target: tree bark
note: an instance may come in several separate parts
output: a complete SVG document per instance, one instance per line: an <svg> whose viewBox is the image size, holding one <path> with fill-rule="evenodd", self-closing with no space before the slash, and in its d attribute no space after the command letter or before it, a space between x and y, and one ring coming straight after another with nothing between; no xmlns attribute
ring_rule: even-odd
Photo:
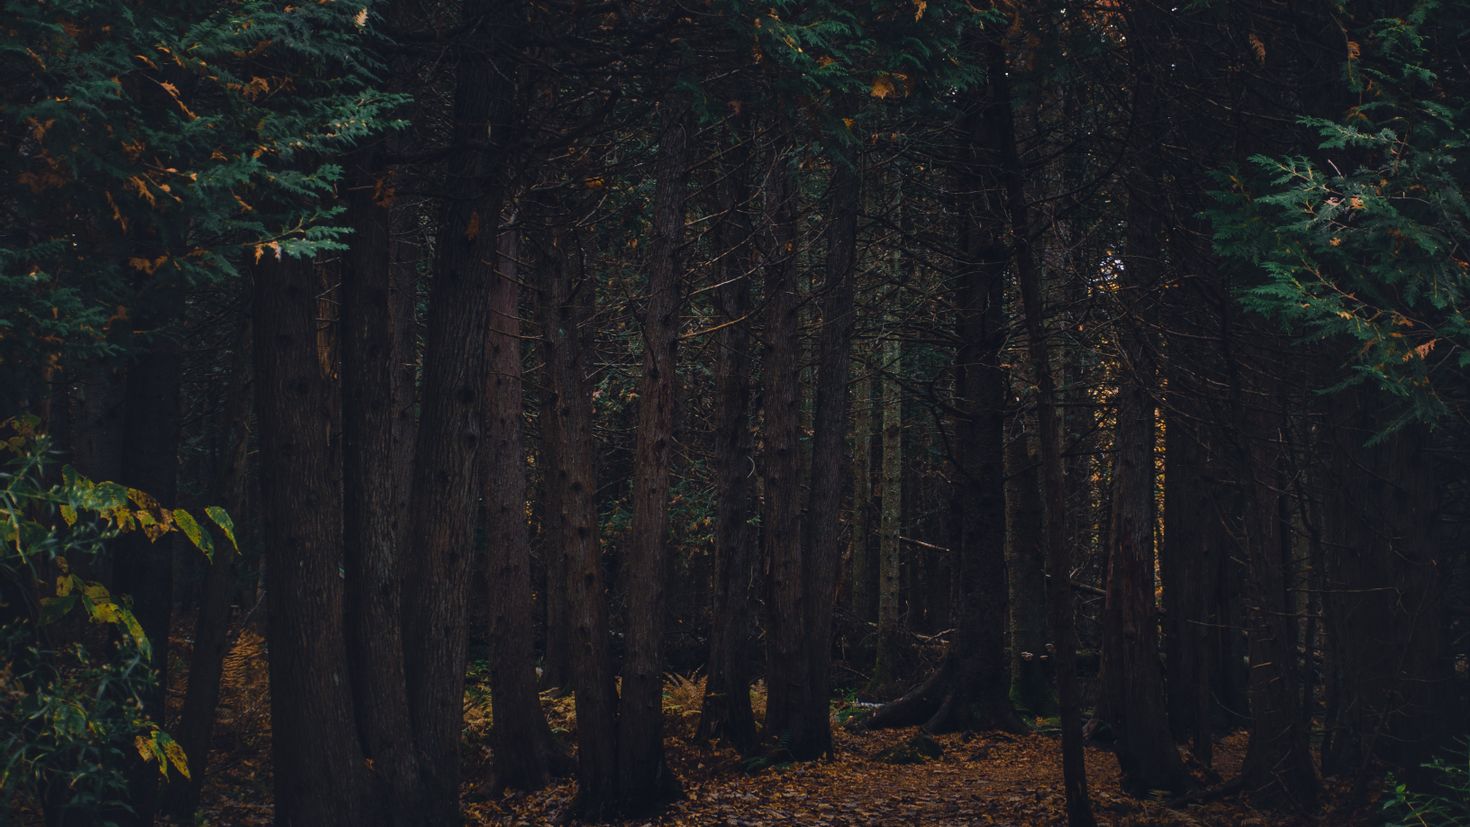
<svg viewBox="0 0 1470 827"><path fill-rule="evenodd" d="M519 14L518 0L499 0L486 6L466 5L462 22L478 43L459 59L454 102L454 140L459 149L449 159L443 217L437 247L424 358L423 404L415 451L409 537L417 559L406 577L404 642L413 728L425 777L424 819L440 824L458 823L459 760L474 525L481 482L480 465L486 404L486 337L491 324L490 299L516 86L513 46L505 42L506 20ZM487 149L472 146L488 137L494 147Z"/></svg>
<svg viewBox="0 0 1470 827"><path fill-rule="evenodd" d="M492 321L489 334L486 384L491 392L485 425L485 455L481 487L485 494L488 583L479 584L489 609L489 674L494 718L491 736L495 789L538 790L570 768L570 760L554 738L540 706L534 663L529 534L526 511L526 459L523 438L523 404L518 231L501 232L498 269L491 290Z"/></svg>
<svg viewBox="0 0 1470 827"><path fill-rule="evenodd" d="M405 661L400 564L399 489L409 482L395 462L400 455L393 402L402 392L394 387L402 378L395 365L397 327L392 290L392 252L389 204L380 195L388 173L380 158L381 147L369 145L356 151L346 219L355 228L342 279L342 377L344 566L347 634L357 725L365 757L372 761L376 789L382 794L379 810L394 824L414 824L422 810L420 774L410 716Z"/></svg>
<svg viewBox="0 0 1470 827"><path fill-rule="evenodd" d="M332 434L334 390L318 354L318 282L311 261L265 258L255 269L255 332L256 410L259 430L262 526L270 651L274 799L276 824L296 826L363 822L369 815L364 757L357 738L343 620L341 504Z"/></svg>
<svg viewBox="0 0 1470 827"><path fill-rule="evenodd" d="M986 106L982 112L983 141L1001 162L1012 235L1012 253L1020 289L1028 351L1037 382L1038 429L1041 446L1043 521L1047 559L1049 611L1056 642L1055 663L1059 712L1061 723L1064 779L1069 827L1090 827L1095 824L1088 795L1080 715L1080 700L1076 676L1076 646L1070 578L1071 561L1063 525L1066 510L1057 397L1048 354L1041 274L1034 261L1022 170L1016 147L1006 57L1001 43L991 40L985 47L987 61Z"/></svg>
<svg viewBox="0 0 1470 827"><path fill-rule="evenodd" d="M188 672L188 685L174 736L186 754L191 774L189 778L172 778L167 786L168 809L175 818L188 821L195 812L208 766L234 599L239 556L232 544L218 543L213 560L207 569L195 627L194 644ZM233 416L226 430L229 447L227 465L223 468L216 487L232 517L243 517L249 476L248 464L253 387L251 365L252 340L251 321L242 321L230 375L235 381L226 399L226 410Z"/></svg>
<svg viewBox="0 0 1470 827"><path fill-rule="evenodd" d="M586 375L586 358L579 332L584 320L585 307L576 292L593 290L592 284L581 275L581 252L571 234L555 232L540 293L541 342L547 373L547 405L554 421L546 432L558 442L548 458L556 464L545 469L560 492L560 513L551 517L561 527L566 579L564 584L577 729L578 793L573 809L585 819L598 820L614 814L617 800L617 703L608 635L608 612L598 538L592 410Z"/></svg>
<svg viewBox="0 0 1470 827"><path fill-rule="evenodd" d="M765 344L762 389L763 428L762 477L762 546L766 579L768 620L766 737L777 745L777 752L790 752L780 745L804 743L806 727L804 697L809 681L804 629L800 497L801 450L798 441L801 403L799 317L796 258L798 195L792 145L788 137L777 142L766 177L762 247L765 288Z"/></svg>
<svg viewBox="0 0 1470 827"><path fill-rule="evenodd" d="M662 642L665 608L665 582L669 565L668 510L680 316L685 197L689 146L689 110L686 102L677 99L664 102L660 123L647 299L642 319L644 354L632 486L632 533L626 565L627 624L618 725L619 810L625 814L643 814L680 794L680 785L664 759L661 703L663 676Z"/></svg>
<svg viewBox="0 0 1470 827"><path fill-rule="evenodd" d="M828 195L830 217L825 278L821 306L822 320L817 358L817 374L809 496L804 526L803 587L806 593L806 642L808 650L808 682L805 700L806 740L791 749L798 757L811 758L832 754L829 707L833 617L841 569L840 522L847 440L850 355L854 316L854 287L858 210L861 197L859 159L849 152L832 158L832 178Z"/></svg>
<svg viewBox="0 0 1470 827"><path fill-rule="evenodd" d="M1056 708L1049 665L1052 659L1046 648L1051 638L1047 620L1044 534L1038 452L1034 449L1031 429L1035 420L1030 416L1017 414L1026 422L1009 439L1005 448L1006 472L1006 568L1010 625L1011 693L1022 710L1033 715L1048 715Z"/></svg>
<svg viewBox="0 0 1470 827"><path fill-rule="evenodd" d="M718 192L722 217L716 229L717 247L721 254L720 285L713 297L717 322L726 326L720 331L715 379L714 463L717 492L715 523L715 569L707 679L697 738L703 741L725 740L745 755L756 747L756 727L749 694L754 610L754 582L758 574L758 558L749 521L755 512L755 488L752 470L754 443L751 418L752 396L752 345L749 321L754 251L753 229L746 202L750 199L749 152L742 142ZM736 136L744 138L747 130L740 128Z"/></svg>
<svg viewBox="0 0 1470 827"><path fill-rule="evenodd" d="M1148 307L1160 273L1159 226L1148 188L1130 188L1126 249L1118 285L1126 308L1118 332L1122 361L1115 436L1109 545L1103 629L1104 682L1109 713L1119 732L1116 748L1124 788L1140 796L1158 788L1178 792L1189 783L1169 728L1158 652L1154 579L1154 534L1156 509L1155 412L1158 384L1155 346L1150 331L1153 315Z"/></svg>

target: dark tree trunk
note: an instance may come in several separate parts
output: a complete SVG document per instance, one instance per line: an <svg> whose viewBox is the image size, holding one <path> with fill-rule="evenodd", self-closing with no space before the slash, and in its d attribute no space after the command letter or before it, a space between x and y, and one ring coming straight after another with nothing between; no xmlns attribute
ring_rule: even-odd
<svg viewBox="0 0 1470 827"><path fill-rule="evenodd" d="M229 626L236 592L236 575L240 557L230 543L217 544L213 560L207 570L195 628L194 643L188 674L188 685L174 736L187 755L191 778L171 778L167 792L169 812L180 820L190 820L197 807L202 784L206 774L220 692L224 657L227 651ZM235 381L225 401L231 424L225 429L229 447L227 459L216 488L231 516L238 519L243 516L248 480L252 389L251 352L252 345L251 322L243 321L230 375Z"/></svg>
<svg viewBox="0 0 1470 827"><path fill-rule="evenodd" d="M1010 254L1003 231L1004 192L995 144L980 132L991 115L977 107L967 114L966 126L974 153L959 171L960 189L967 194L960 231L964 251L963 270L955 279L956 324L955 387L952 464L955 481L953 496L963 505L957 508L958 613L955 637L940 668L923 684L875 713L869 724L876 727L922 723L931 732L989 729L1020 729L1020 722L1009 702L1010 678L1005 650L1006 606L1004 467L1005 377L999 353L1005 337L1004 290ZM992 90L991 105L1000 103Z"/></svg>
<svg viewBox="0 0 1470 827"><path fill-rule="evenodd" d="M1152 319L1150 291L1157 289L1160 271L1159 224L1147 188L1130 189L1125 257L1118 284L1126 311L1117 330L1123 365L1117 404L1105 606L1103 624L1103 665L1106 706L1119 735L1115 748L1125 789L1141 795L1155 789L1178 791L1189 784L1168 724L1161 667L1158 656L1154 578L1155 468L1157 357L1150 329Z"/></svg>
<svg viewBox="0 0 1470 827"><path fill-rule="evenodd" d="M125 393L121 483L146 492L168 508L176 504L178 472L180 377L183 357L170 325L183 311L182 285L169 285L151 296L141 296L136 328L151 332L153 339L144 345L145 351L128 367ZM158 682L144 697L143 713L154 722L165 722L165 701L169 679L168 660L172 595L174 537L167 535L155 542L138 531L118 538L114 554L114 590L133 599L133 610L151 644L151 666ZM137 762L129 775L129 797L132 823L151 824L156 809L159 780L156 765Z"/></svg>
<svg viewBox="0 0 1470 827"><path fill-rule="evenodd" d="M800 497L801 450L798 442L801 405L799 315L796 260L798 195L790 140L777 141L766 178L762 247L765 288L765 347L763 363L762 546L766 579L768 620L766 737L778 744L804 744L808 741L804 701L809 681L804 634Z"/></svg>
<svg viewBox="0 0 1470 827"><path fill-rule="evenodd" d="M1027 422L1010 437L1005 449L1006 470L1006 568L1010 625L1011 694L1026 714L1045 715L1054 711L1055 704L1047 645L1051 640L1046 611L1046 587L1039 463L1031 432L1034 419L1028 415L1023 418Z"/></svg>
<svg viewBox="0 0 1470 827"><path fill-rule="evenodd" d="M754 443L751 418L752 399L750 314L753 229L749 214L749 151L742 142L719 191L721 218L715 232L721 259L719 286L712 296L718 323L726 325L720 332L715 377L714 461L717 492L715 523L715 569L707 679L698 732L699 740L725 740L745 755L756 747L756 727L749 694L754 610L754 586L758 571L758 557L749 521L755 510L755 488L752 470ZM736 135L743 138L747 130L741 128Z"/></svg>
<svg viewBox="0 0 1470 827"><path fill-rule="evenodd" d="M1309 810L1316 804L1318 785L1299 708L1300 694L1293 643L1295 618L1288 600L1286 574L1280 548L1279 492L1275 489L1280 456L1278 418L1266 409L1270 396L1261 394L1246 398L1247 389L1233 351L1233 319L1227 314L1222 321L1221 338L1230 390L1230 437L1235 456L1243 549L1247 562L1247 617L1249 663L1248 695L1251 718L1250 738L1241 774L1246 791L1262 805Z"/></svg>
<svg viewBox="0 0 1470 827"><path fill-rule="evenodd" d="M513 46L503 40L520 8L517 0L501 0L482 6L466 6L463 23L477 43L459 58L454 103L454 140L459 149L448 162L445 199L432 284L424 361L423 404L415 452L410 527L414 564L406 570L404 642L413 728L426 785L425 819L438 824L458 823L459 757L475 520L481 482L480 466L486 405L486 338L491 322L490 300L516 85ZM494 147L475 147L488 136Z"/></svg>
<svg viewBox="0 0 1470 827"><path fill-rule="evenodd" d="M347 218L354 228L351 248L345 257L342 284L342 334L343 516L346 625L357 727L365 757L371 760L382 813L394 824L414 824L422 810L420 775L408 703L398 540L402 535L399 489L409 481L395 461L400 455L393 402L403 395L394 385L403 379L395 364L397 324L392 289L392 252L389 204L381 196L388 172L381 162L379 146L360 148L353 159Z"/></svg>
<svg viewBox="0 0 1470 827"><path fill-rule="evenodd" d="M332 431L335 393L318 350L318 281L311 262L294 259L278 261L268 257L255 268L255 339L256 405L260 447L261 509L270 652L274 799L276 824L298 826L364 822L370 813L366 805L368 780L355 726L343 620L341 507Z"/></svg>
<svg viewBox="0 0 1470 827"><path fill-rule="evenodd" d="M817 357L817 375L809 497L806 514L802 577L806 603L805 622L808 669L804 709L804 742L792 744L793 754L804 759L832 754L829 705L833 618L841 567L840 513L847 460L848 391L852 333L854 325L854 287L858 214L861 196L860 161L853 152L832 158L832 179L828 195L830 217L825 278L821 305L822 321Z"/></svg>
<svg viewBox="0 0 1470 827"><path fill-rule="evenodd" d="M591 399L587 381L585 353L579 331L585 320L585 307L575 293L594 289L592 284L580 274L582 253L573 237L559 233L553 236L539 296L543 355L546 367L545 408L554 422L543 424L545 434L557 442L547 459L556 463L544 470L559 491L560 513L548 516L559 525L565 563L565 595L570 636L571 686L575 693L577 729L578 792L574 808L582 817L595 820L613 815L617 797L617 703L608 635L608 611L598 539Z"/></svg>
<svg viewBox="0 0 1470 827"><path fill-rule="evenodd" d="M988 105L983 112L983 138L1002 166L1012 236L1013 254L1022 301L1028 352L1037 383L1038 428L1041 450L1043 521L1047 561L1049 610L1055 642L1055 663L1068 820L1070 827L1091 827L1094 823L1086 782L1079 690L1076 678L1076 647L1070 579L1071 561L1063 524L1066 509L1057 396L1048 354L1041 274L1034 261L1022 168L1016 149L1011 98L1005 54L999 42L986 43Z"/></svg>
<svg viewBox="0 0 1470 827"><path fill-rule="evenodd" d="M492 745L495 789L537 790L547 785L553 777L570 769L570 760L554 739L539 702L534 664L529 535L526 513L526 459L523 438L523 405L518 234L512 229L501 234L498 271L492 286L487 385L491 392L485 429L484 472L481 487L485 494L488 583L478 586L488 605L490 650L489 665L493 713Z"/></svg>
<svg viewBox="0 0 1470 827"><path fill-rule="evenodd" d="M618 727L619 809L626 814L644 813L679 795L681 787L664 759L662 715L662 634L665 618L665 582L669 565L668 514L681 301L682 261L690 125L688 103L680 99L664 102L659 132L647 298L642 319L644 349L632 486L632 530L625 567L627 604L626 651L623 663Z"/></svg>

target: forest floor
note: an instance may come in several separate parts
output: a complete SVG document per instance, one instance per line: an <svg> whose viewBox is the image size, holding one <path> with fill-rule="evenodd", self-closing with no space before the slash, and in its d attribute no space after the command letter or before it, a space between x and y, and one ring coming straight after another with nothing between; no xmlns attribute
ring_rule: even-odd
<svg viewBox="0 0 1470 827"><path fill-rule="evenodd" d="M733 751L693 746L689 740L697 718L697 681L674 680L667 700L669 761L684 785L684 797L658 817L633 821L634 825L798 825L816 827L847 825L1044 825L1064 823L1064 801L1057 738L1044 732L939 736L942 755L910 764L887 763L879 753L909 741L915 730L856 732L835 726L835 759L770 767L751 774ZM265 654L260 637L247 629L228 655L216 735L200 813L213 825L265 825L271 823L270 718ZM1348 808L1346 790L1329 786L1326 813L1314 818L1292 818L1253 809L1237 797L1172 807L1162 800L1140 800L1120 791L1116 759L1105 748L1088 748L1087 767L1094 808L1100 825L1170 827L1299 825L1317 827L1370 823L1371 803ZM473 673L466 700L465 802L470 823L489 825L543 825L558 822L576 790L570 778L542 791L493 797L489 792L488 699ZM1231 779L1245 754L1245 733L1235 733L1216 745L1214 771ZM571 741L572 700L546 697L544 703L554 729Z"/></svg>

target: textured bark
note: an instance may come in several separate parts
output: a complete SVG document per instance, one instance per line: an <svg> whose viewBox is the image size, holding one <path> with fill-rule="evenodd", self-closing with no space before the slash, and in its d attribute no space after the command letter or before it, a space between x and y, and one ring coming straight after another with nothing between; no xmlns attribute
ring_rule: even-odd
<svg viewBox="0 0 1470 827"><path fill-rule="evenodd" d="M1152 313L1147 304L1149 291L1156 288L1160 271L1159 226L1147 188L1130 189L1126 246L1118 291L1127 311L1117 330L1123 362L1114 439L1114 457L1103 639L1105 705L1118 732L1116 748L1124 788L1140 795L1156 789L1178 791L1189 784L1168 724L1161 667L1158 657L1154 570L1156 400L1158 386L1156 350L1150 331Z"/></svg>
<svg viewBox="0 0 1470 827"><path fill-rule="evenodd" d="M799 306L796 292L797 188L789 141L778 141L765 182L762 245L765 292L765 344L762 386L763 409L762 496L762 546L767 593L768 630L766 738L780 744L804 742L804 694L808 686L803 607L800 490L801 451L798 439L801 408Z"/></svg>
<svg viewBox="0 0 1470 827"><path fill-rule="evenodd" d="M426 802L422 817L439 824L457 823L462 715L474 525L477 509L486 397L486 337L491 323L490 300L515 88L514 49L501 39L509 29L502 21L517 14L517 0L501 0L482 6L466 6L463 23L480 42L459 60L454 101L454 139L459 149L448 162L443 218L437 246L424 357L423 404L415 452L409 530L415 563L406 570L404 642L413 728L425 781ZM470 146L488 137L495 146L488 149Z"/></svg>
<svg viewBox="0 0 1470 827"><path fill-rule="evenodd" d="M608 636L608 612L598 537L592 413L585 351L578 331L585 322L585 307L576 292L593 290L593 285L581 275L581 252L574 237L559 234L553 237L540 290L541 343L548 381L544 390L553 421L545 432L557 442L549 457L556 464L545 469L559 490L560 514L550 516L559 525L565 563L565 592L577 729L578 792L574 807L585 819L600 819L614 814L617 797L617 702Z"/></svg>
<svg viewBox="0 0 1470 827"><path fill-rule="evenodd" d="M397 324L394 315L390 211L379 195L386 175L378 146L360 148L353 159L347 218L355 230L345 261L341 290L344 561L347 635L357 727L365 757L373 761L374 789L382 792L380 811L394 824L413 824L421 811L420 773L411 724L405 671L399 541L402 533L399 489L409 482L395 460L401 455L392 400L402 395L394 386L402 377L395 364Z"/></svg>
<svg viewBox="0 0 1470 827"><path fill-rule="evenodd" d="M188 684L174 736L186 754L192 776L171 778L167 788L167 808L176 819L189 820L196 809L208 765L236 587L235 580L239 559L231 543L219 543L206 574L195 627L194 642L188 673ZM233 518L243 517L248 481L252 389L250 321L245 321L238 339L230 375L235 381L225 401L231 424L225 429L229 447L226 461L215 488Z"/></svg>
<svg viewBox="0 0 1470 827"><path fill-rule="evenodd" d="M803 587L806 593L805 618L808 670L805 702L806 740L792 745L792 753L802 759L832 754L829 705L833 618L841 567L840 523L847 441L848 391L853 314L858 209L860 202L860 174L857 157L841 156L832 159L833 173L828 195L830 220L827 232L827 258L821 305L822 320L818 346L811 471L803 553Z"/></svg>
<svg viewBox="0 0 1470 827"><path fill-rule="evenodd" d="M885 319L885 339L882 346L881 407L881 448L877 615L877 647L871 686L875 689L887 688L896 678L904 658L905 646L903 642L900 538L902 531L903 499L902 484L903 456L902 388L895 376L902 373L902 342L894 328L896 320L891 312Z"/></svg>
<svg viewBox="0 0 1470 827"><path fill-rule="evenodd" d="M718 193L722 218L716 229L717 248L722 254L719 283L713 298L717 322L726 326L720 331L715 370L714 459L717 495L715 521L715 569L707 679L697 738L703 741L725 740L745 755L756 747L756 727L749 694L754 613L754 582L759 571L755 535L749 522L755 511L755 488L751 465L754 452L752 421L752 340L747 316L751 309L751 275L754 250L753 230L746 202L750 199L749 153L742 142Z"/></svg>
<svg viewBox="0 0 1470 827"><path fill-rule="evenodd" d="M255 339L256 405L260 448L261 516L270 653L275 823L294 827L363 822L370 810L365 806L368 781L356 732L343 626L342 539L336 461L332 444L334 392L318 353L317 318L319 284L310 262L266 258L255 268Z"/></svg>
<svg viewBox="0 0 1470 827"><path fill-rule="evenodd" d="M618 720L619 811L626 814L643 814L680 794L680 786L664 759L661 703L663 674L662 644L665 608L665 583L669 566L668 509L681 300L682 258L690 118L687 101L665 101L660 123L647 298L642 321L644 351L632 485L632 530L625 567L627 604L626 643Z"/></svg>
<svg viewBox="0 0 1470 827"><path fill-rule="evenodd" d="M1028 352L1037 383L1038 429L1041 446L1043 520L1047 561L1049 609L1055 641L1055 664L1062 737L1062 755L1069 827L1090 827L1095 824L1087 789L1076 670L1076 645L1070 577L1071 561L1062 522L1066 510L1057 397L1047 345L1041 274L1034 259L1021 164L1016 148L1012 108L1005 54L1001 45L992 41L985 46L987 62L986 106L982 111L982 141L1001 163L1012 235L1013 257L1021 294Z"/></svg>
<svg viewBox="0 0 1470 827"><path fill-rule="evenodd" d="M537 790L547 785L552 778L570 769L570 759L554 739L539 702L534 660L529 533L526 512L526 458L523 437L523 398L519 303L518 234L512 230L500 234L499 265L491 291L492 320L488 341L487 385L491 394L485 423L484 470L481 488L485 493L488 582L479 587L489 609L489 674L493 707L492 752L495 789Z"/></svg>
<svg viewBox="0 0 1470 827"><path fill-rule="evenodd" d="M119 483L142 490L169 508L176 504L179 439L181 352L170 328L183 309L182 285L168 285L156 293L140 297L136 328L152 333L154 339L143 344L144 352L128 366L124 399L123 445ZM156 676L156 685L143 696L143 712L153 721L163 721L169 676L168 661L175 538L167 535L155 543L139 532L122 535L114 544L114 590L133 599L133 611L152 645L150 665ZM130 771L128 799L133 812L123 820L141 824L152 823L160 780L153 765L138 761Z"/></svg>

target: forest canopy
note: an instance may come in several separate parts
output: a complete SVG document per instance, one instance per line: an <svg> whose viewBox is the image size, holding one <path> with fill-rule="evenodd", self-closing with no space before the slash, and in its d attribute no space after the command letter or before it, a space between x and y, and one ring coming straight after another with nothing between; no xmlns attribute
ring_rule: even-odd
<svg viewBox="0 0 1470 827"><path fill-rule="evenodd" d="M0 0L0 815L19 824L234 823L416 825L505 822L818 823L1470 823L1470 571L1466 515L1470 436L1470 4L1462 0L1193 0L567 2L563 0Z"/></svg>

